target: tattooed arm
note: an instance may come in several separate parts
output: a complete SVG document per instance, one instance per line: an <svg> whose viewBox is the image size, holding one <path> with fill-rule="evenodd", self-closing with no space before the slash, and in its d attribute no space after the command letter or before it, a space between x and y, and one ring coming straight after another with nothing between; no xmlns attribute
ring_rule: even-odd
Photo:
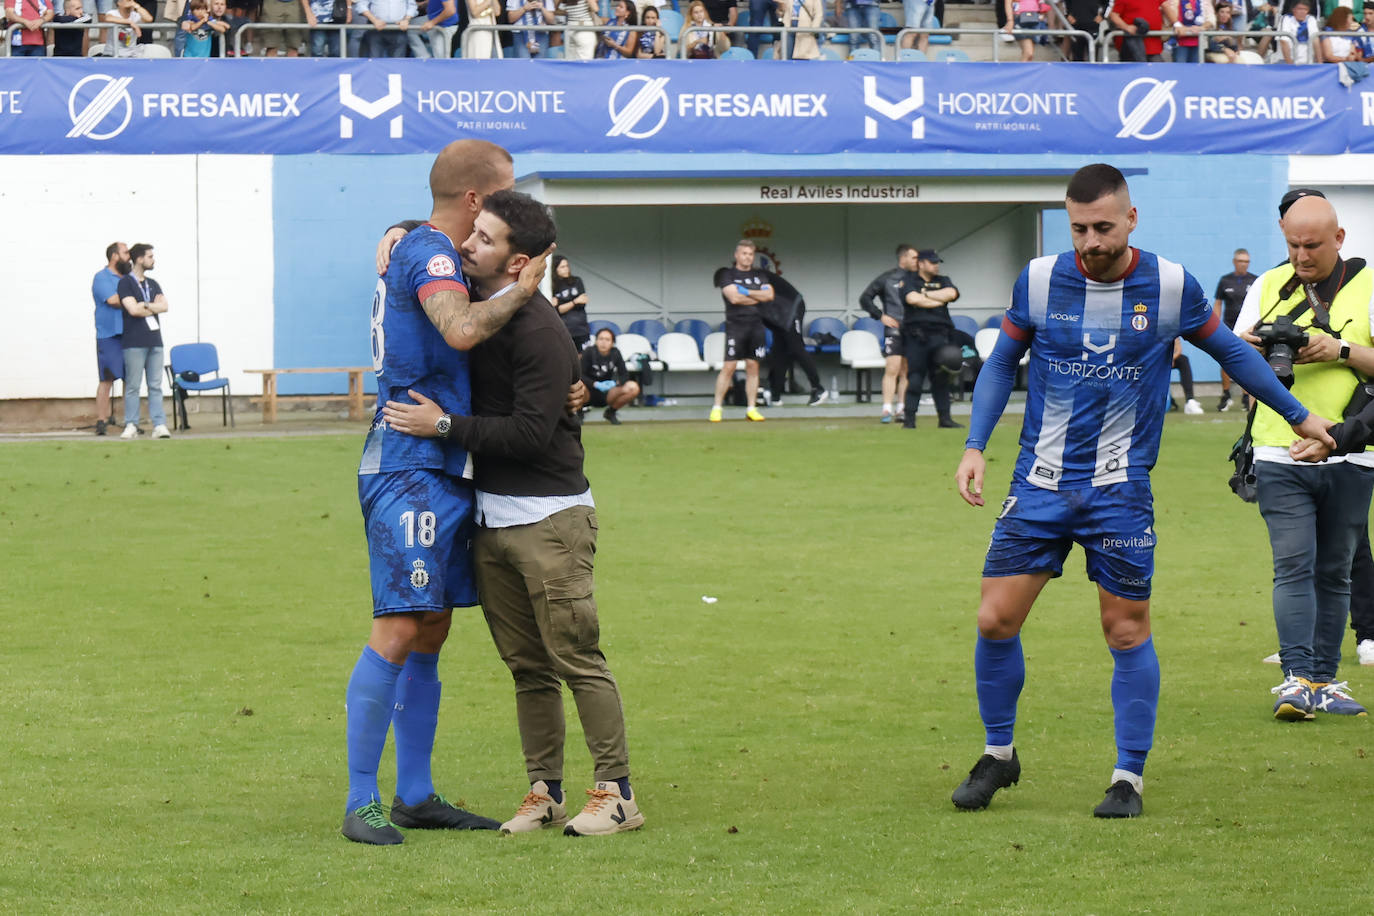
<svg viewBox="0 0 1374 916"><path fill-rule="evenodd" d="M505 292L489 301L472 302L465 291L448 289L437 291L424 300L423 307L427 316L449 345L456 349L466 351L492 336L503 327L515 312L524 305L537 289L544 275L548 257L556 246L551 246L548 250L530 260L521 271L515 284Z"/></svg>

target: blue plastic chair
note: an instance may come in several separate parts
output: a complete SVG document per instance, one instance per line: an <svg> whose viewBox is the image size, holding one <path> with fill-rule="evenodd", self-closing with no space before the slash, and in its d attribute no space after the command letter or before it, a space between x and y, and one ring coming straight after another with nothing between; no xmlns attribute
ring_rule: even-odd
<svg viewBox="0 0 1374 916"><path fill-rule="evenodd" d="M875 49L866 47L853 50L850 55L849 60L856 61L880 61L883 59L881 53Z"/></svg>
<svg viewBox="0 0 1374 916"><path fill-rule="evenodd" d="M935 60L938 62L967 62L971 60L968 54L961 50L950 48L935 51Z"/></svg>
<svg viewBox="0 0 1374 916"><path fill-rule="evenodd" d="M561 46L552 46L547 49L543 56L546 59L565 59L565 47L560 45Z"/></svg>
<svg viewBox="0 0 1374 916"><path fill-rule="evenodd" d="M220 391L222 400L222 425L235 425L229 380L219 376L220 372L216 347L209 343L180 344L170 349L167 370L171 378L174 428L189 429L185 401L188 392Z"/></svg>
<svg viewBox="0 0 1374 916"><path fill-rule="evenodd" d="M813 352L838 353L840 349L839 341L848 329L840 319L832 317L818 317L809 323L806 336L817 339L823 334L828 334L834 337L834 343L818 344L813 348Z"/></svg>
<svg viewBox="0 0 1374 916"><path fill-rule="evenodd" d="M890 30L884 32L883 36L884 42L890 44L896 41L896 31L900 29L900 25L892 14L884 11L880 15L879 26L880 30Z"/></svg>
<svg viewBox="0 0 1374 916"><path fill-rule="evenodd" d="M677 322L674 328L676 332L688 334L695 339L699 350L703 348L705 339L712 329L708 322L700 319L684 319Z"/></svg>
<svg viewBox="0 0 1374 916"><path fill-rule="evenodd" d="M985 320L983 324L983 328L989 328L1000 329L1002 320L1002 314L994 314Z"/></svg>
<svg viewBox="0 0 1374 916"><path fill-rule="evenodd" d="M660 25L669 36L667 40L670 44L676 42L684 25L684 16L675 9L659 8Z"/></svg>
<svg viewBox="0 0 1374 916"><path fill-rule="evenodd" d="M953 315L952 319L956 329L965 333L971 337L974 336L979 328L978 322L970 316L964 315Z"/></svg>
<svg viewBox="0 0 1374 916"><path fill-rule="evenodd" d="M853 330L863 330L868 331L874 335L881 344L885 336L885 327L881 321L866 316L856 319L853 325Z"/></svg>
<svg viewBox="0 0 1374 916"><path fill-rule="evenodd" d="M747 48L741 47L731 47L721 54L719 60L744 60L751 61L755 60L755 56L749 52Z"/></svg>
<svg viewBox="0 0 1374 916"><path fill-rule="evenodd" d="M842 61L846 59L846 57L844 53L832 47L827 47L822 50L823 58L827 60Z"/></svg>
<svg viewBox="0 0 1374 916"><path fill-rule="evenodd" d="M896 61L913 61L926 62L928 59L924 52L914 47L912 48L899 48L897 54Z"/></svg>
<svg viewBox="0 0 1374 916"><path fill-rule="evenodd" d="M607 320L599 319L589 320L589 328L591 337L594 338L599 331L604 328L609 328L618 338L622 332L620 328L616 323Z"/></svg>
<svg viewBox="0 0 1374 916"><path fill-rule="evenodd" d="M662 322L656 319L640 319L630 323L627 328L628 333L637 334L645 337L649 342L651 347L656 347L659 339L663 334L667 333L667 329Z"/></svg>

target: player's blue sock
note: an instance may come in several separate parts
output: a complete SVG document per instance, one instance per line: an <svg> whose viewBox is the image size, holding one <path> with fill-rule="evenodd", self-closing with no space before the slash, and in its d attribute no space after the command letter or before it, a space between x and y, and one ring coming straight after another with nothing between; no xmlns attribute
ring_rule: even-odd
<svg viewBox="0 0 1374 916"><path fill-rule="evenodd" d="M985 638L980 633L975 648L975 665L976 685L980 716L985 726L987 745L1012 746L1017 702L1025 680L1025 664L1019 634L1008 639L996 640Z"/></svg>
<svg viewBox="0 0 1374 916"><path fill-rule="evenodd" d="M1115 733L1118 756L1116 767L1141 776L1153 739L1160 685L1160 668L1151 637L1139 646L1126 650L1110 649L1114 659L1114 672L1111 684L1111 693L1114 710Z"/></svg>
<svg viewBox="0 0 1374 916"><path fill-rule="evenodd" d="M614 780L620 789L621 797L626 800L632 799L632 792L628 776Z"/></svg>
<svg viewBox="0 0 1374 916"><path fill-rule="evenodd" d="M392 721L396 746L397 780L396 794L407 805L417 804L428 798L435 790L432 782L431 765L441 694L441 684L437 677L438 653L423 653L411 651L397 681Z"/></svg>
<svg viewBox="0 0 1374 916"><path fill-rule="evenodd" d="M349 792L346 810L351 812L375 799L380 799L377 781L377 771L390 724L397 680L403 666L392 664L367 645L363 650L351 676L346 692L347 748L349 771Z"/></svg>
<svg viewBox="0 0 1374 916"><path fill-rule="evenodd" d="M564 799L562 787L562 780L545 780L549 796L557 803L562 804Z"/></svg>

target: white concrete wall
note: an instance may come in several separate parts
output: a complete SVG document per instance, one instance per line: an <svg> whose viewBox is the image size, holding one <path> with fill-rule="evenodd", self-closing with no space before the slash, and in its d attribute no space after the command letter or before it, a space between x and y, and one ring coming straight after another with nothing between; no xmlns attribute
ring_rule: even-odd
<svg viewBox="0 0 1374 916"><path fill-rule="evenodd" d="M171 308L162 322L165 346L204 340L216 344L235 394L260 392L260 377L243 375L241 369L273 366L273 269L272 158L264 156L45 156L0 158L6 177L0 185L0 250L6 252L0 295L6 330L0 337L0 398L92 397L96 385L92 277L104 264L104 248L115 239L154 244L158 265L152 273L166 293Z"/></svg>

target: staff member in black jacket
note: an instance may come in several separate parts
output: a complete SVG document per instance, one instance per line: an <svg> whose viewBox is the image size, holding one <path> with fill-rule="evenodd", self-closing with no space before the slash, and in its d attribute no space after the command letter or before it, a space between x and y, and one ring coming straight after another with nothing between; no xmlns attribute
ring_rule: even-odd
<svg viewBox="0 0 1374 916"><path fill-rule="evenodd" d="M900 329L906 309L905 295L910 289L910 278L917 266L917 248L906 243L896 247L897 266L877 276L859 295L858 303L872 318L881 322L884 327L882 346L886 364L881 386L883 400L881 422L890 423L894 416L894 403L901 405L905 400L907 372ZM897 419L905 418L898 412Z"/></svg>
<svg viewBox="0 0 1374 916"><path fill-rule="evenodd" d="M906 393L903 428L914 428L918 405L926 377L930 378L940 428L960 427L950 415L951 402L947 374L939 372L936 357L941 348L951 343L954 327L947 305L959 298L959 292L950 279L937 273L942 260L935 250L924 249L917 252L917 271L910 274L905 300L906 311L903 319L902 334L905 358L908 365L908 385Z"/></svg>
<svg viewBox="0 0 1374 916"><path fill-rule="evenodd" d="M590 339L590 330L585 308L588 301L585 285L580 277L572 275L570 263L566 257L556 254L553 259L553 277L551 284L555 306L576 346L580 350L585 349Z"/></svg>
<svg viewBox="0 0 1374 916"><path fill-rule="evenodd" d="M455 438L476 457L478 529L474 549L479 595L492 637L515 682L517 718L531 789L502 831L513 834L566 824L563 833L581 836L612 834L641 827L645 821L631 789L623 711L618 687L599 645L599 625L593 591L593 561L598 527L590 488L585 476L579 422L563 410L568 386L578 381L579 359L553 306L536 293L495 336L472 350L473 417L447 416L440 406L412 392L416 406L389 402L384 411L389 426L412 434ZM471 237L460 246L465 274L490 298L512 282L531 255L551 245L556 231L549 210L526 195L502 190L487 196ZM562 784L565 730L561 681L571 688L594 765L595 784L581 813L568 820Z"/></svg>
<svg viewBox="0 0 1374 916"><path fill-rule="evenodd" d="M618 409L633 401L641 391L638 382L630 379L626 365L620 352L615 346L615 335L609 328L602 328L597 334L593 346L582 350L581 361L581 378L589 393L591 405L605 407L604 418L613 425L620 425L617 413Z"/></svg>

